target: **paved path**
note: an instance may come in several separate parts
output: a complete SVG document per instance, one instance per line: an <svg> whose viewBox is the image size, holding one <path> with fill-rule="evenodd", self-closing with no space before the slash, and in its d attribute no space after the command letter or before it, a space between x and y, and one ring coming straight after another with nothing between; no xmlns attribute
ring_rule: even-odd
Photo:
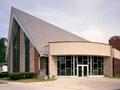
<svg viewBox="0 0 120 90"><path fill-rule="evenodd" d="M0 84L0 90L112 90L120 88L120 79L116 79L104 78L61 78L55 81L45 82L40 82L28 83L12 82L8 82L8 84Z"/></svg>

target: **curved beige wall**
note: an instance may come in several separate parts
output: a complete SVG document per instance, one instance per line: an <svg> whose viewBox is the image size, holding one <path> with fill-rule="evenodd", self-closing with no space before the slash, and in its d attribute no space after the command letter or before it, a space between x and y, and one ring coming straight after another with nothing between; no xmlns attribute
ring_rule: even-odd
<svg viewBox="0 0 120 90"><path fill-rule="evenodd" d="M110 56L110 46L105 44L96 43L84 42L57 42L59 43L56 42L54 43L49 43L49 54L52 55L90 55L105 56Z"/></svg>

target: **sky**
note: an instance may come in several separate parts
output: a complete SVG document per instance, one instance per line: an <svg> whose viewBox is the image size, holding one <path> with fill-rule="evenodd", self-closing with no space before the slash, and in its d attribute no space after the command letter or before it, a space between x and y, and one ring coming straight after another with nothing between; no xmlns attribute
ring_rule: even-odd
<svg viewBox="0 0 120 90"><path fill-rule="evenodd" d="M57 26L75 34L88 40L94 42L108 43L109 38L113 36L119 36L120 34L120 0L0 0L0 36L3 37L8 37L9 24L10 20L11 6L12 6L30 14L41 19Z"/></svg>

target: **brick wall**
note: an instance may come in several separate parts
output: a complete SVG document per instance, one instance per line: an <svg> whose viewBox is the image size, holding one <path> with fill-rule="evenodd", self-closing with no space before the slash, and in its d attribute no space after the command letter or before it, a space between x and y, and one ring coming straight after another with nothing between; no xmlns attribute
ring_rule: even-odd
<svg viewBox="0 0 120 90"><path fill-rule="evenodd" d="M113 48L115 48L120 51L120 37L115 36L113 37L109 40L109 44L112 45Z"/></svg>
<svg viewBox="0 0 120 90"><path fill-rule="evenodd" d="M39 75L39 65L38 61L39 55L36 49L34 47L34 70L36 75Z"/></svg>
<svg viewBox="0 0 120 90"><path fill-rule="evenodd" d="M57 77L57 57L55 56L50 56L49 54L49 78L53 78L53 76Z"/></svg>
<svg viewBox="0 0 120 90"><path fill-rule="evenodd" d="M35 52L34 47L30 41L30 72L34 72L35 71L34 68L34 58L35 60L34 54L34 50Z"/></svg>
<svg viewBox="0 0 120 90"><path fill-rule="evenodd" d="M113 58L113 65L114 67L113 72L113 76L120 76L120 59Z"/></svg>
<svg viewBox="0 0 120 90"><path fill-rule="evenodd" d="M111 56L109 57L105 57L104 60L104 76L107 77L113 77L113 50L111 46L111 50L110 53L111 51Z"/></svg>
<svg viewBox="0 0 120 90"><path fill-rule="evenodd" d="M20 29L20 72L25 72L25 40L24 31L23 33L22 29Z"/></svg>
<svg viewBox="0 0 120 90"><path fill-rule="evenodd" d="M37 51L31 42L30 43L30 72L36 72L34 73L39 74L38 65L38 59L39 55ZM25 38L24 33L22 29L20 29L20 72L25 72ZM8 59L8 72L12 72L13 64L13 42L12 38L13 40L12 35L11 33L11 37L9 51L7 61Z"/></svg>

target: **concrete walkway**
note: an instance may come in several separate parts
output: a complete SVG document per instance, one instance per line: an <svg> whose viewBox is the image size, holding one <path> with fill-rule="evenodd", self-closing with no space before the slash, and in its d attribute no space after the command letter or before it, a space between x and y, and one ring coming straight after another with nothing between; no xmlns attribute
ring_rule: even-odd
<svg viewBox="0 0 120 90"><path fill-rule="evenodd" d="M90 77L92 78L61 78L55 81L45 82L40 82L28 83L12 82L8 82L8 84L0 84L0 90L109 90L120 89L120 79L116 79L104 78L94 78Z"/></svg>

